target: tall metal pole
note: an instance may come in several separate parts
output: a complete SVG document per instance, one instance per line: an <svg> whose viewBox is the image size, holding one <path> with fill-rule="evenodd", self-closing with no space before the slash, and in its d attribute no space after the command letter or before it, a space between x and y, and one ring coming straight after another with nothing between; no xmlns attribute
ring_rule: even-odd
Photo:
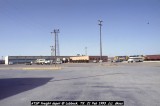
<svg viewBox="0 0 160 106"><path fill-rule="evenodd" d="M51 36L52 34L53 33L55 32L51 32ZM54 62L54 57L53 60Z"/></svg>
<svg viewBox="0 0 160 106"><path fill-rule="evenodd" d="M98 20L99 22L99 24L98 24L100 27L100 60L102 60L102 47L101 34L101 28L103 20L102 22L102 20Z"/></svg>
<svg viewBox="0 0 160 106"><path fill-rule="evenodd" d="M54 54L54 46L50 46L51 48L51 59L53 64L54 57L53 56L54 56L53 52ZM53 61L52 58L52 56L53 57Z"/></svg>
<svg viewBox="0 0 160 106"><path fill-rule="evenodd" d="M55 36L55 65L56 63L56 58L57 60L56 55L56 48L57 50L56 45L56 32L57 34L56 30L54 30Z"/></svg>
<svg viewBox="0 0 160 106"><path fill-rule="evenodd" d="M51 48L51 56L54 56L54 46L50 46Z"/></svg>
<svg viewBox="0 0 160 106"><path fill-rule="evenodd" d="M55 66L56 68L56 63L57 59L56 54L56 32L57 34L56 30L54 30L55 36Z"/></svg>
<svg viewBox="0 0 160 106"><path fill-rule="evenodd" d="M57 56L60 56L60 52L59 45L59 37L58 36L59 30L58 30L56 38L56 42L57 50Z"/></svg>
<svg viewBox="0 0 160 106"><path fill-rule="evenodd" d="M57 34L59 33L59 29L54 29L55 39L55 66L56 68L57 58L56 54L57 50L57 41L56 43L57 39Z"/></svg>

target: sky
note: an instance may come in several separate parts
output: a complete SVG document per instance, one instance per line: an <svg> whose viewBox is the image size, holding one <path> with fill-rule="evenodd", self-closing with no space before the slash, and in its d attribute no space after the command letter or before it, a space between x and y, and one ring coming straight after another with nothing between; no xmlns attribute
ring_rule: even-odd
<svg viewBox="0 0 160 106"><path fill-rule="evenodd" d="M85 47L87 47L87 55L100 55L100 45L99 41L100 37L100 27L98 24L98 20L103 20L102 25L102 54L107 56L130 55L136 55L141 54L145 55L154 54L160 54L160 0L0 0L0 57L9 55L10 56L18 55L19 56L40 56L51 55L51 50L50 46L54 45L54 36L50 33L55 29L60 29L59 38L59 43L60 55L65 56L70 56L80 54L85 54Z"/></svg>

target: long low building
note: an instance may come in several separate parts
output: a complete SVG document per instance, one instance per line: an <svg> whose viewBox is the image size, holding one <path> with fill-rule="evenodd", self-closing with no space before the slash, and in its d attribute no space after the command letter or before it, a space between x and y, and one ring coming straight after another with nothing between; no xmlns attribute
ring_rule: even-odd
<svg viewBox="0 0 160 106"><path fill-rule="evenodd" d="M76 56L74 57L70 57L70 62L77 63L81 63L86 62L84 63L93 62L99 62L100 58L100 56ZM103 62L107 62L108 60L108 56L102 56L102 58Z"/></svg>
<svg viewBox="0 0 160 106"><path fill-rule="evenodd" d="M24 64L32 61L33 62L37 60L38 59L54 60L55 60L55 57L53 56L6 56L5 59L5 64L7 65L11 63L14 64ZM57 58L63 59L64 58L68 60L69 60L71 56L57 56Z"/></svg>
<svg viewBox="0 0 160 106"><path fill-rule="evenodd" d="M5 64L5 60L0 60L0 64Z"/></svg>
<svg viewBox="0 0 160 106"><path fill-rule="evenodd" d="M11 63L12 64L24 64L32 61L33 62L37 60L38 59L42 59L51 60L55 61L55 56L6 56L5 59L5 64L7 65ZM93 62L95 60L98 62L100 60L100 56L56 56L56 58L58 58L66 62L71 62L75 63L76 61L76 63L87 62ZM103 62L107 62L108 60L108 56L102 56L102 58Z"/></svg>

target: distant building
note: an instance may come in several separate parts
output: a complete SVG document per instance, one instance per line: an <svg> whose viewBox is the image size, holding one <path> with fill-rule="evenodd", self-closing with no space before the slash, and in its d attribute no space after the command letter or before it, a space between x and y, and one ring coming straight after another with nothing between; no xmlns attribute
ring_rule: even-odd
<svg viewBox="0 0 160 106"><path fill-rule="evenodd" d="M77 63L81 63L85 62L86 63L95 61L98 62L100 61L100 56L76 56L74 57L70 57L70 62ZM108 60L108 56L102 56L102 58L103 62L107 62Z"/></svg>
<svg viewBox="0 0 160 106"><path fill-rule="evenodd" d="M33 63L38 59L54 60L55 60L55 57L53 56L6 56L5 59L5 64L7 65L11 63L12 64L24 64L32 61ZM56 57L62 59L65 58L69 60L70 56L58 56Z"/></svg>
<svg viewBox="0 0 160 106"><path fill-rule="evenodd" d="M32 61L33 63L38 59L42 59L51 60L55 61L55 56L6 56L5 59L5 63L6 65L11 64L24 64ZM87 62L85 63L89 62L93 62L93 60L96 60L98 62L100 60L100 56L56 56L56 58L58 58L64 62L74 62L72 63L78 62L76 63ZM107 62L108 60L108 56L102 56L102 58L103 62Z"/></svg>
<svg viewBox="0 0 160 106"><path fill-rule="evenodd" d="M5 64L5 60L0 60L0 64Z"/></svg>

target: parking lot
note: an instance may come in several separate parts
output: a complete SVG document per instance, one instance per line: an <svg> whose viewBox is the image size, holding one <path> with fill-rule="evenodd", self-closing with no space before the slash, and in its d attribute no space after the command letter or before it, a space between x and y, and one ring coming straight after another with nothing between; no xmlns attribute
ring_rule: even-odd
<svg viewBox="0 0 160 106"><path fill-rule="evenodd" d="M160 104L159 97L160 99L160 62L155 63L141 62L139 63L101 63L103 64L97 63L68 63L59 65L56 67L62 67L59 69L52 70L48 69L55 66L53 65L10 65L6 66L4 65L0 65L0 104L3 104L3 106L30 106L30 101L40 101L38 100L45 101L84 101L124 101L125 106L159 106ZM29 67L39 67L43 70L37 69L39 70L24 70L22 69Z"/></svg>

